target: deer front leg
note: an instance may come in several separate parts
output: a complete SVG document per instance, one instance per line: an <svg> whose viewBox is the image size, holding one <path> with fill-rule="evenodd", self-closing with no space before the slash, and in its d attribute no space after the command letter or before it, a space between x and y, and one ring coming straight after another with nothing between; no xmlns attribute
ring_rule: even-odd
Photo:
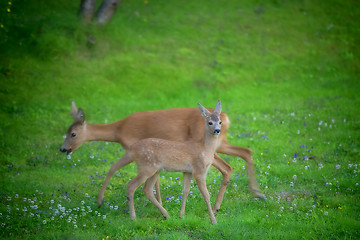
<svg viewBox="0 0 360 240"><path fill-rule="evenodd" d="M250 190L256 198L264 198L265 196L260 192L255 176L255 168L252 156L252 151L248 148L239 147L231 145L230 144L226 142L227 143L223 143L217 151L219 153L221 153L229 155L237 156L245 160L247 164L248 171L249 186Z"/></svg>
<svg viewBox="0 0 360 240"><path fill-rule="evenodd" d="M123 157L118 160L110 169L108 173L107 177L104 184L99 193L98 199L97 203L100 208L102 204L104 199L104 194L107 186L112 176L117 170L126 165L132 162L132 161L128 154L126 153Z"/></svg>
<svg viewBox="0 0 360 240"><path fill-rule="evenodd" d="M194 175L196 181L199 189L207 206L212 224L217 224L217 222L214 214L211 207L210 199L210 195L208 191L206 186L206 182L205 178L206 172L202 174L200 174Z"/></svg>
<svg viewBox="0 0 360 240"><path fill-rule="evenodd" d="M155 183L159 178L159 173L156 173L146 181L143 190L148 199L158 208L164 217L165 219L169 218L168 212L165 210L155 197L153 191Z"/></svg>
<svg viewBox="0 0 360 240"><path fill-rule="evenodd" d="M129 206L130 217L133 221L134 220L136 219L136 215L134 205L134 194L136 190L149 176L139 174L129 182L127 186L127 198Z"/></svg>
<svg viewBox="0 0 360 240"><path fill-rule="evenodd" d="M186 201L190 191L190 186L192 174L184 172L183 177L184 175L183 182L183 193L182 204L180 214L180 218L183 218L185 213L185 209Z"/></svg>
<svg viewBox="0 0 360 240"><path fill-rule="evenodd" d="M219 170L222 173L223 177L222 184L219 191L213 210L215 212L220 210L221 203L222 203L225 192L228 184L230 180L231 175L233 171L233 168L217 154L215 152L215 157L214 159L213 166Z"/></svg>

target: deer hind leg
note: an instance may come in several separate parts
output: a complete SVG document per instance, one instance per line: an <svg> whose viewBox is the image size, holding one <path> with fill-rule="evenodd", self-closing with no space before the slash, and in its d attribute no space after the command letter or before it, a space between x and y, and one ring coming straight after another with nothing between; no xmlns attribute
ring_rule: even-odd
<svg viewBox="0 0 360 240"><path fill-rule="evenodd" d="M184 172L183 185L183 193L182 204L180 214L180 218L183 218L185 213L185 209L186 201L190 191L190 186L192 174Z"/></svg>
<svg viewBox="0 0 360 240"><path fill-rule="evenodd" d="M156 182L159 178L159 173L155 173L154 175L146 180L143 190L148 199L157 207L164 217L166 220L169 216L168 213L162 206L155 197L153 192L154 186Z"/></svg>
<svg viewBox="0 0 360 240"><path fill-rule="evenodd" d="M156 193L156 198L160 205L162 205L162 202L160 190L160 177L158 173L157 176L155 187Z"/></svg>
<svg viewBox="0 0 360 240"><path fill-rule="evenodd" d="M99 193L98 199L97 203L100 208L102 204L104 199L104 194L107 186L113 174L119 169L132 162L133 161L127 152L125 155L121 158L111 167L109 171L106 179L104 184Z"/></svg>
<svg viewBox="0 0 360 240"><path fill-rule="evenodd" d="M221 203L222 203L225 192L228 184L230 180L231 175L233 171L233 168L217 154L215 152L215 158L213 164L213 166L219 170L222 173L223 177L222 184L219 191L213 210L215 212L220 210Z"/></svg>
<svg viewBox="0 0 360 240"><path fill-rule="evenodd" d="M260 192L255 176L255 168L252 156L252 153L250 149L231 145L228 143L223 143L217 151L217 152L222 153L229 155L237 156L245 160L247 164L248 172L249 186L250 190L256 198L264 198L265 196Z"/></svg>
<svg viewBox="0 0 360 240"><path fill-rule="evenodd" d="M199 189L207 206L212 224L217 224L217 222L214 214L211 207L210 199L210 195L207 188L206 183L205 177L206 173L200 174L195 174L194 172L194 176L197 183Z"/></svg>

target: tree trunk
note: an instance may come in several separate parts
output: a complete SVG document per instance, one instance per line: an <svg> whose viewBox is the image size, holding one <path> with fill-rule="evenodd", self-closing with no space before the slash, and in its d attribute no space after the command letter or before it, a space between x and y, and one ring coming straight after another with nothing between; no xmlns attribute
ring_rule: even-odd
<svg viewBox="0 0 360 240"><path fill-rule="evenodd" d="M107 24L111 19L115 12L117 8L118 4L120 4L121 0L104 0L99 8L95 18L95 21L100 24Z"/></svg>
<svg viewBox="0 0 360 240"><path fill-rule="evenodd" d="M81 0L80 8L79 10L79 14L78 14L81 20L86 23L90 22L93 16L95 10L96 0Z"/></svg>

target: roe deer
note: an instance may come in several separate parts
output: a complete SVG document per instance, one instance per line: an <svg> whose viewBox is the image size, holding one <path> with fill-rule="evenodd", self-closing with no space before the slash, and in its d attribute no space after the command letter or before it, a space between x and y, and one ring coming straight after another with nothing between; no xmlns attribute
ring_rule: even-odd
<svg viewBox="0 0 360 240"><path fill-rule="evenodd" d="M134 193L139 186L146 181L146 183L143 190L148 199L157 207L165 218L168 218L168 213L156 199L154 196L153 189L155 182L158 178L159 171L163 170L173 172L184 172L184 195L180 217L184 215L185 203L189 190L191 177L191 173L195 179L200 191L207 206L212 224L217 224L216 220L210 204L210 196L206 186L206 174L214 159L214 153L218 146L218 135L220 134L221 122L220 118L221 104L219 100L215 109L212 113L198 103L201 114L205 119L205 129L203 138L197 142L192 141L178 142L155 138L150 138L141 140L130 146L123 157L115 164L118 169L134 161L136 162L138 169L138 175L130 181L127 187L127 197L129 204L130 218L135 220L136 216L134 206Z"/></svg>
<svg viewBox="0 0 360 240"><path fill-rule="evenodd" d="M69 154L81 146L84 142L91 141L104 141L117 142L127 149L134 143L142 139L151 138L158 138L162 139L182 142L191 140L198 141L202 138L204 131L203 118L197 108L180 108L151 111L136 112L121 120L108 124L92 124L85 121L85 115L82 109L76 107L75 102L72 102L71 109L71 114L73 118L73 124L67 129L66 138L60 150ZM216 151L212 165L221 172L223 179L214 207L214 211L219 211L226 188L233 170L231 166L216 153L220 153L237 156L245 160L247 164L249 183L249 187L255 197L262 198L264 197L259 190L255 177L255 170L251 152L249 148L234 146L229 144L226 138L226 132L230 124L227 114L221 112L222 125L222 129L221 133L218 137L219 144ZM156 192L158 201L161 204L159 181L156 181ZM110 178L117 169L115 164L109 172L107 179ZM99 205L102 205L104 191L102 190L99 195ZM103 189L107 186L105 182Z"/></svg>

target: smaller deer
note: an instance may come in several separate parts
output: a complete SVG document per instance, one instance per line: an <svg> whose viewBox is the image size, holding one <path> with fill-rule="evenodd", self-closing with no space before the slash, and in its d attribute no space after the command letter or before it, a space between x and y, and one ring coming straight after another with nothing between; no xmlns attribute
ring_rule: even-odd
<svg viewBox="0 0 360 240"><path fill-rule="evenodd" d="M162 206L154 196L153 189L155 183L161 170L173 172L184 172L183 195L183 200L180 213L180 217L184 217L186 200L189 193L191 176L195 178L197 184L207 206L212 224L218 224L211 207L210 196L206 184L206 175L214 160L214 154L219 144L218 137L220 133L221 125L220 115L221 111L221 102L218 101L215 109L212 114L205 108L198 103L200 111L205 120L205 131L202 140L198 142L190 141L182 142L178 142L154 138L150 138L138 141L132 145L121 159L115 164L117 169L122 167L134 161L136 162L138 169L138 175L130 181L127 187L127 197L129 204L130 215L131 219L136 219L134 204L134 193L139 186L146 181L143 191L147 197L160 211L165 218L168 218L168 213Z"/></svg>

